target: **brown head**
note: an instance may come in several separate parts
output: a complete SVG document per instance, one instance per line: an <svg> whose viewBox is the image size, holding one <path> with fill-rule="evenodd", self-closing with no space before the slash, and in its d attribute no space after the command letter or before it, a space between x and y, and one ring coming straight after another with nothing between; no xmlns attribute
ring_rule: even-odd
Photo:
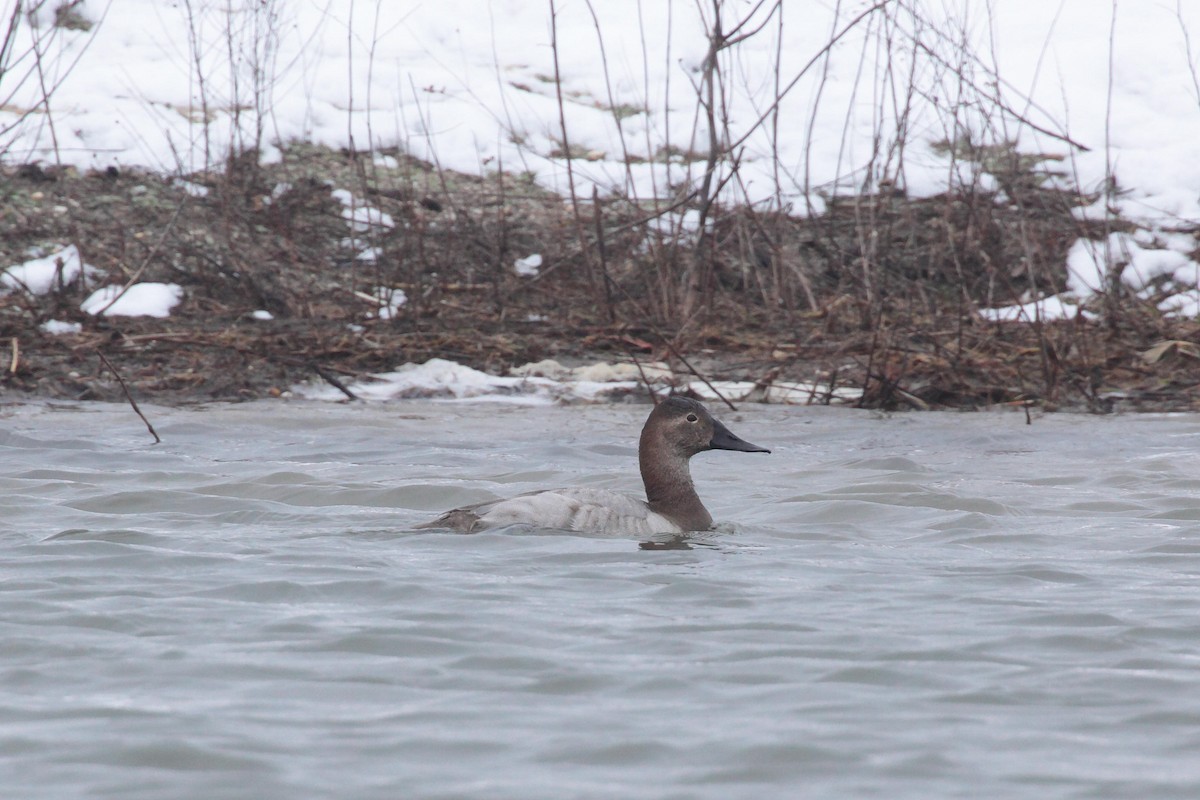
<svg viewBox="0 0 1200 800"><path fill-rule="evenodd" d="M713 449L770 453L768 449L749 443L734 434L720 422L712 417L701 403L683 397L670 397L657 405L650 415L642 431L639 446L639 462L650 508L673 519L687 530L703 530L711 526L712 520L696 494L690 474L689 459L695 454Z"/></svg>

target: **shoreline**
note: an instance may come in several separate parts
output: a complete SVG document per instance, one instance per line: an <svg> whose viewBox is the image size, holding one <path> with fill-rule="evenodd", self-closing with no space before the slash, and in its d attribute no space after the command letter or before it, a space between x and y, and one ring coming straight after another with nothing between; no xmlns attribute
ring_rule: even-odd
<svg viewBox="0 0 1200 800"><path fill-rule="evenodd" d="M1165 314L1137 295L1099 296L1069 319L1006 323L983 318L980 307L1020 301L1028 285L1053 292L1064 287L1066 250L1083 229L1063 195L1026 185L1027 213L988 196L909 199L895 195L843 199L824 216L807 219L743 208L712 207L710 225L689 231L670 208L618 198L577 205L511 175L471 177L405 158L384 169L371 156L299 146L279 165L261 165L252 153L230 162L225 173L173 178L140 171L85 173L32 166L0 168L0 255L3 267L72 244L92 270L37 296L16 288L0 296L1 394L11 398L122 400L124 391L97 353L105 354L137 400L171 405L278 397L309 378L350 382L437 357L499 376L530 362L666 364L675 375L773 386L802 383L860 392L860 407L893 410L1013 406L1097 412L1200 410L1200 380L1195 378L1200 322ZM180 286L182 299L166 318L90 315L79 308L93 289L143 281ZM874 234L890 242L864 277L854 218L872 209ZM1039 265L1013 264L1013 248L1037 249ZM47 333L40 327L52 320L80 326L76 333ZM943 242L956 248L953 263L933 249Z"/></svg>

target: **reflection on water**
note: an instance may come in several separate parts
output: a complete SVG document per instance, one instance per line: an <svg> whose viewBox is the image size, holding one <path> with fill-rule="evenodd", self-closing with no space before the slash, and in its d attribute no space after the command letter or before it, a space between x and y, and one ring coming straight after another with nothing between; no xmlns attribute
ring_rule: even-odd
<svg viewBox="0 0 1200 800"><path fill-rule="evenodd" d="M667 550L678 549L685 550L699 547L719 549L723 544L729 541L727 537L737 531L737 527L729 523L717 523L713 531L699 531L682 534L672 534L666 533L654 535L639 543L639 548L643 550Z"/></svg>
<svg viewBox="0 0 1200 800"><path fill-rule="evenodd" d="M0 415L0 779L10 797L625 797L1118 797L1191 798L1200 795L1200 591L1200 420L1190 416L1024 418L1011 413L877 416L852 410L750 407L722 417L738 433L775 451L751 464L701 455L692 461L698 489L720 524L715 532L642 540L556 534L413 532L410 527L447 508L552 485L585 485L637 493L636 442L645 407L524 408L417 403L370 407L278 404L146 411L164 441L152 446L140 422L123 406L7 407Z"/></svg>

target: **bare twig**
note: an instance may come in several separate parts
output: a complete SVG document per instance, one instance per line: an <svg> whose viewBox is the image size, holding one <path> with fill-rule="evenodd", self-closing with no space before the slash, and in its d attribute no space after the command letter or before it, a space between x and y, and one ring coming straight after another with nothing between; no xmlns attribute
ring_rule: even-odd
<svg viewBox="0 0 1200 800"><path fill-rule="evenodd" d="M688 370L706 385L713 394L727 406L732 411L737 411L736 406L718 390L706 376L702 374L684 357L682 353L673 343L668 340L664 340L668 347Z"/></svg>
<svg viewBox="0 0 1200 800"><path fill-rule="evenodd" d="M698 195L698 190L694 190L673 203L641 216L635 219L607 229L607 233L611 235L642 226L667 214L687 206L693 202ZM531 283L539 281L552 272L560 265L566 262L567 257L582 253L587 249L588 245L585 238L581 238L576 244L574 249L564 254L564 257L554 264L541 271L535 276L530 279Z"/></svg>
<svg viewBox="0 0 1200 800"><path fill-rule="evenodd" d="M188 44L192 62L189 69L189 80L194 76L198 85L198 94L200 100L204 150L204 161L202 169L207 170L212 165L211 150L211 134L210 125L211 119L208 104L208 90L206 80L207 71L202 60L204 45L199 27L200 21L192 0L183 0L188 26ZM193 127L189 125L188 130L189 137L188 170L195 170L195 165L191 157L195 146L191 140ZM191 91L188 96L195 96Z"/></svg>
<svg viewBox="0 0 1200 800"><path fill-rule="evenodd" d="M128 279L118 293L105 305L92 315L96 316L103 316L117 301L121 299L138 280L161 249L167 238L171 233L187 201L185 195L175 210L167 225L141 264Z"/></svg>
<svg viewBox="0 0 1200 800"><path fill-rule="evenodd" d="M1200 104L1200 74L1192 48L1192 43L1189 29L1185 21L1183 13L1183 0L1177 0L1176 13L1183 39L1186 59L1197 103Z"/></svg>
<svg viewBox="0 0 1200 800"><path fill-rule="evenodd" d="M126 397L136 414L140 417L150 433L154 438L156 444L162 442L156 431L137 405L121 375L101 351L97 349L96 353L117 379Z"/></svg>
<svg viewBox="0 0 1200 800"><path fill-rule="evenodd" d="M1103 252L1106 260L1104 280L1104 305L1107 311L1106 322L1113 325L1120 277L1120 268L1116 266L1118 257L1111 250L1111 229L1116 206L1116 180L1113 163L1113 148L1111 136L1111 129L1115 83L1115 44L1118 8L1118 0L1112 0L1108 44L1107 85L1104 130L1105 168L1105 194L1104 237Z"/></svg>
<svg viewBox="0 0 1200 800"><path fill-rule="evenodd" d="M622 150L623 162L625 167L626 185L628 190L632 190L634 186L632 170L632 163L623 127L623 114L619 111L618 106L613 90L605 45L598 18L592 0L586 0L586 5L591 16L596 33L609 108L613 118Z"/></svg>
<svg viewBox="0 0 1200 800"><path fill-rule="evenodd" d="M38 80L40 96L38 102L18 113L15 119L0 127L0 135L13 131L40 108L44 111L46 122L50 129L56 161L59 157L57 138L50 102L53 95L74 70L95 39L95 31L105 18L111 5L111 0L93 26L93 32L76 51L72 60L64 67L59 63L53 63L53 75L48 81L45 61L51 41L60 29L52 26L48 35L35 34L29 51L17 57L14 63L12 49L22 15L32 9L21 2L16 2L6 30L0 42L0 79L5 78L16 62L21 62L27 55L32 55L34 63L17 81L12 93L0 98L0 106L8 105L16 90L29 78L34 77ZM4 146L0 143L0 152L4 151ZM6 90L11 82L5 83Z"/></svg>
<svg viewBox="0 0 1200 800"><path fill-rule="evenodd" d="M630 347L628 352L641 378L643 385L645 385L654 405L658 405L659 401L658 397L651 384L644 370L640 361Z"/></svg>
<svg viewBox="0 0 1200 800"><path fill-rule="evenodd" d="M559 117L562 150L567 172L569 196L572 207L577 234L581 245L581 251L588 279L594 286L594 276L590 249L583 245L585 238L583 220L575 184L573 159L565 116L565 104L562 87L562 78L559 59L557 10L555 0L550 0L551 28L551 49L554 72L554 80Z"/></svg>
<svg viewBox="0 0 1200 800"><path fill-rule="evenodd" d="M593 185L592 201L597 250L599 258L602 278L604 282L605 301L610 323L615 321L615 311L612 296L607 257L607 251L602 216L602 209L598 194L598 188Z"/></svg>
<svg viewBox="0 0 1200 800"><path fill-rule="evenodd" d="M830 52L839 41L847 35L866 19L896 0L880 0L857 15L835 34L829 40L792 78L754 122L746 130L740 138L728 144L726 150L731 152L740 147L767 121L781 102L810 70Z"/></svg>
<svg viewBox="0 0 1200 800"><path fill-rule="evenodd" d="M734 404L721 393L704 374L700 372L689 362L675 343L662 332L651 320L648 314L641 312L644 322L656 336L685 367L691 373L708 387L713 393L720 400L731 410L736 411ZM638 304L626 288L614 282L615 286L626 296L628 302L636 308Z"/></svg>
<svg viewBox="0 0 1200 800"><path fill-rule="evenodd" d="M357 401L361 399L342 383L341 381L319 365L311 364L312 368L317 375L325 381L343 393L349 399L353 401Z"/></svg>

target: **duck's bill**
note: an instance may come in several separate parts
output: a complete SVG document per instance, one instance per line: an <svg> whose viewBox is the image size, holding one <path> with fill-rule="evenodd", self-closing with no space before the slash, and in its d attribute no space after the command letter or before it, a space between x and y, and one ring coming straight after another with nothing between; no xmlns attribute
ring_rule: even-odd
<svg viewBox="0 0 1200 800"><path fill-rule="evenodd" d="M714 420L714 432L709 444L710 448L735 451L770 453L769 449L755 445L744 440L734 434L719 421Z"/></svg>

